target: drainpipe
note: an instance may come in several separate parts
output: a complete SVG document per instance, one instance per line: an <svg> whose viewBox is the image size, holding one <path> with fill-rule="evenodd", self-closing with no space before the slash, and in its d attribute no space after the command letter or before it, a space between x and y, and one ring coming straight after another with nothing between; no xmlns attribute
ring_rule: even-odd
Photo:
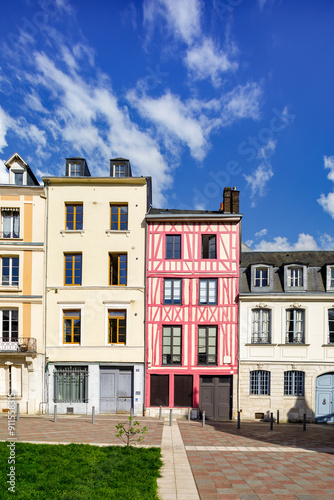
<svg viewBox="0 0 334 500"><path fill-rule="evenodd" d="M46 187L46 220L45 235L46 233L45 242L45 280L44 301L45 299L44 308L44 355L43 378L43 402L46 402L45 398L48 394L48 387L46 386L49 382L48 377L46 371L47 367L46 356L46 342L47 320L47 274L48 252L48 228L49 206L49 180L47 180ZM49 403L48 399L46 403Z"/></svg>
<svg viewBox="0 0 334 500"><path fill-rule="evenodd" d="M144 287L144 374L143 397L143 416L145 413L146 389L146 381L147 359L147 316L146 312L147 308L147 245L147 221L145 216L145 256ZM148 185L147 188L148 190Z"/></svg>

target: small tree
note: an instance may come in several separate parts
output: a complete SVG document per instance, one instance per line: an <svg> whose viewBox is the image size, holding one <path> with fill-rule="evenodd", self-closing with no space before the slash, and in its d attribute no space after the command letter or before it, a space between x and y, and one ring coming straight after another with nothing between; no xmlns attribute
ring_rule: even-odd
<svg viewBox="0 0 334 500"><path fill-rule="evenodd" d="M135 441L140 442L144 439L143 435L147 433L148 430L146 426L142 428L139 427L139 421L133 421L133 416L129 416L125 422L121 422L116 425L117 432L116 435L120 440L126 444L126 446L131 446L131 442Z"/></svg>

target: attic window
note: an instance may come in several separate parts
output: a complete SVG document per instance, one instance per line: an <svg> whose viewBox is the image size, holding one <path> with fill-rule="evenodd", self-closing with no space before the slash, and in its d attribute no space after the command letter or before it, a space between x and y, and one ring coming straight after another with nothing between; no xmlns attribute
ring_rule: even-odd
<svg viewBox="0 0 334 500"><path fill-rule="evenodd" d="M23 172L14 172L14 184L17 185L23 185Z"/></svg>
<svg viewBox="0 0 334 500"><path fill-rule="evenodd" d="M334 289L334 265L327 265L326 274L326 290L329 291L333 291Z"/></svg>
<svg viewBox="0 0 334 500"><path fill-rule="evenodd" d="M307 291L307 266L300 264L291 264L293 265L288 265L284 267L284 287L285 291L292 291L290 292L299 291Z"/></svg>
<svg viewBox="0 0 334 500"><path fill-rule="evenodd" d="M260 267L255 269L254 276L254 286L257 287L266 287L269 285L269 281L268 268L260 268Z"/></svg>
<svg viewBox="0 0 334 500"><path fill-rule="evenodd" d="M125 177L126 175L126 166L124 164L120 164L118 165L114 165L115 178L116 177Z"/></svg>
<svg viewBox="0 0 334 500"><path fill-rule="evenodd" d="M81 170L81 164L77 163L70 163L69 166L69 176L73 177L77 176L81 176L82 175Z"/></svg>

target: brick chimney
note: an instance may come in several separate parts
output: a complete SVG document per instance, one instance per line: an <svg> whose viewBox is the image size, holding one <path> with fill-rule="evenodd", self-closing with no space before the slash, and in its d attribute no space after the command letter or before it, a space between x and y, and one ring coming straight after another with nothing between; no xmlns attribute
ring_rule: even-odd
<svg viewBox="0 0 334 500"><path fill-rule="evenodd" d="M239 212L239 191L237 191L235 186L231 191L231 187L226 187L224 188L223 197L223 202L220 209L221 210L225 213L233 213L238 214Z"/></svg>

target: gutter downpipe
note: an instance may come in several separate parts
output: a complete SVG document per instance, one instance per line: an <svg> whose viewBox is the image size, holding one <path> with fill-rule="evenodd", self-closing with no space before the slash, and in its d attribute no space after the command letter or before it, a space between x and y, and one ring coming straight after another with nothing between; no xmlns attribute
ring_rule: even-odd
<svg viewBox="0 0 334 500"><path fill-rule="evenodd" d="M47 180L46 187L46 223L45 232L46 236L45 241L45 291L44 296L45 294L44 313L44 368L43 375L44 373L43 394L43 402L47 402L49 405L48 390L48 383L46 371L47 366L46 355L46 343L47 321L47 275L48 253L48 228L49 206L49 180Z"/></svg>
<svg viewBox="0 0 334 500"><path fill-rule="evenodd" d="M144 299L144 374L143 397L143 416L145 416L146 408L145 409L146 403L146 383L147 361L147 304L147 246L148 248L147 241L147 220L145 215L145 255L144 286L144 292L145 290ZM148 190L148 184L147 187Z"/></svg>
<svg viewBox="0 0 334 500"><path fill-rule="evenodd" d="M238 281L238 334L237 338L238 344L238 363L237 386L237 412L241 411L240 410L240 268L242 253L242 245L241 240L242 242L241 233L241 220L240 220L239 243L239 252Z"/></svg>

